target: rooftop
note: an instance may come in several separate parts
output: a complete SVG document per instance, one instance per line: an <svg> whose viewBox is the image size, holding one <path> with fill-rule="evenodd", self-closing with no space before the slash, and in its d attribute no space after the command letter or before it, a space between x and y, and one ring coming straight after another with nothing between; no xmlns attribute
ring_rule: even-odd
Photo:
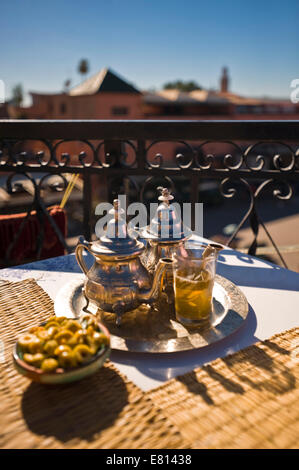
<svg viewBox="0 0 299 470"><path fill-rule="evenodd" d="M74 96L87 95L91 95L96 94L102 92L108 92L133 93L137 94L141 92L132 85L120 77L108 68L105 68L100 71L91 77L87 79L77 86L70 90L69 95Z"/></svg>

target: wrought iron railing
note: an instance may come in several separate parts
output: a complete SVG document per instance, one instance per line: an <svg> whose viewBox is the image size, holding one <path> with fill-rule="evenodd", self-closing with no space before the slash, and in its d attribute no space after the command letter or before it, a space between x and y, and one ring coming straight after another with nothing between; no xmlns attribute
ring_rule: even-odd
<svg viewBox="0 0 299 470"><path fill-rule="evenodd" d="M253 240L248 250L249 254L256 254L258 232L260 225L264 228L282 263L286 266L283 258L259 214L258 201L270 187L273 198L287 200L291 198L299 183L299 121L70 121L24 121L1 120L0 125L0 173L7 174L6 189L10 193L14 191L14 178L20 174L31 183L34 197L28 212L37 207L49 218L42 196L42 192L51 174L59 175L62 184L53 189L62 190L68 184L64 174L79 173L83 180L83 230L86 238L90 240L92 229L92 207L93 189L90 178L97 174L107 197L111 199L114 192L121 189L136 199L143 201L146 197L146 189L157 180L163 181L174 190L178 178L184 176L188 182L189 201L193 204L199 201L199 189L201 181L214 180L219 182L223 198L235 198L243 188L248 193L249 201L246 213L228 240L229 246L248 220L253 233ZM49 219L59 238L65 243L54 221ZM43 173L37 182L35 173ZM162 145L164 152L156 151ZM261 148L266 150L267 155L263 155Z"/></svg>

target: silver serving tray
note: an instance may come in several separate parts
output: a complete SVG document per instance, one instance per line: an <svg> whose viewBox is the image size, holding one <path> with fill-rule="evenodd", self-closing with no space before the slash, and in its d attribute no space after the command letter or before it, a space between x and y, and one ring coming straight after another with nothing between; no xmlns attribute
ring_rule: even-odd
<svg viewBox="0 0 299 470"><path fill-rule="evenodd" d="M248 313L248 303L245 296L236 285L222 276L216 275L213 292L213 309L210 320L210 325L202 330L189 329L175 320L175 312L170 309L165 299L165 304L160 303L159 308L142 305L137 309L131 312L127 312L122 318L122 324L118 327L115 323L115 315L98 309L96 305L89 304L88 310L98 316L99 320L107 327L111 335L111 349L135 352L157 353L182 351L203 347L219 341L236 331L244 322ZM77 318L83 313L83 309L86 303L82 293L83 281L77 280L65 285L59 292L55 300L54 308L57 316L66 316L72 318Z"/></svg>

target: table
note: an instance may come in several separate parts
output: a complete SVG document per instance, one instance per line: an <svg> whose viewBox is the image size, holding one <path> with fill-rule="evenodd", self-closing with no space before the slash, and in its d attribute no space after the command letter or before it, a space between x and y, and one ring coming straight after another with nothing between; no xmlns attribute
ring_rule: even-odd
<svg viewBox="0 0 299 470"><path fill-rule="evenodd" d="M137 354L119 351L112 351L111 360L119 370L144 391L152 390L172 378L192 370L201 365L206 364L219 357L223 357L285 330L298 326L299 284L299 273L285 269L266 261L227 248L220 252L217 273L227 278L236 284L243 292L247 298L249 305L249 311L248 316L242 327L232 335L215 344L196 350L177 353L151 354ZM74 254L0 270L0 279L6 279L12 281L17 281L33 277L54 301L60 287L70 281L84 278L77 263ZM92 261L90 255L87 255L87 263Z"/></svg>

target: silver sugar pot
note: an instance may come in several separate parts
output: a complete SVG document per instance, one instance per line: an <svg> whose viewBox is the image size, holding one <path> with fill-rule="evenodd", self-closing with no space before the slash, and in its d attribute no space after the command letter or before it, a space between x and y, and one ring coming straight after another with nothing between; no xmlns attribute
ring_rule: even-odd
<svg viewBox="0 0 299 470"><path fill-rule="evenodd" d="M139 238L143 240L146 246L146 250L142 253L141 258L142 262L148 271L154 276L158 268L160 260L164 258L172 259L173 254L180 254L184 249L185 242L191 237L192 233L191 229L184 224L173 202L174 197L167 188L159 187L156 189L161 192L158 198L160 203L153 218L148 226L135 231ZM167 295L168 303L173 303L173 281L172 266L170 263L165 269L161 288Z"/></svg>

